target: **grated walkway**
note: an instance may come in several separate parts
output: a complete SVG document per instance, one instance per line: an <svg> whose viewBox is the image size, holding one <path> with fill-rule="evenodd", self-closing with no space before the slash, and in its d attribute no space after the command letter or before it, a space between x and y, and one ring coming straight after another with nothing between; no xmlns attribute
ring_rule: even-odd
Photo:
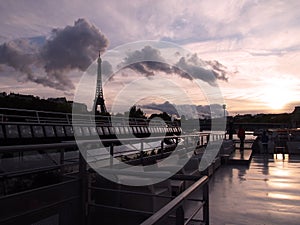
<svg viewBox="0 0 300 225"><path fill-rule="evenodd" d="M286 155L284 160L280 153L276 159L275 155L254 155L249 167L244 165L224 165L210 178L210 225L225 225L229 224L244 225L280 225L284 224L295 225L299 225L300 217L300 156L290 156Z"/></svg>

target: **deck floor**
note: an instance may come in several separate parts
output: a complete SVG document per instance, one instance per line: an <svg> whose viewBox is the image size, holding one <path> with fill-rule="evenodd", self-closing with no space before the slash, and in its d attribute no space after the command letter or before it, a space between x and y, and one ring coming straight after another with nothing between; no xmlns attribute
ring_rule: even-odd
<svg viewBox="0 0 300 225"><path fill-rule="evenodd" d="M232 161L242 162L244 161L249 163L251 159L252 154L252 150L245 150L243 151L237 150L236 149L230 157L229 160Z"/></svg>
<svg viewBox="0 0 300 225"><path fill-rule="evenodd" d="M272 155L254 155L249 167L244 165L224 165L213 175L210 181L210 225L280 225L284 224L295 225L299 225L300 217L300 156L286 156L284 160L281 154L277 158Z"/></svg>

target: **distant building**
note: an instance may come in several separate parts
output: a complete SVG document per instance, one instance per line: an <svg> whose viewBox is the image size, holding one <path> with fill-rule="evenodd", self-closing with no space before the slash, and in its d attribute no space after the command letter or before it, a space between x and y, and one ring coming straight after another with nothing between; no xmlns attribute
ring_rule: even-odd
<svg viewBox="0 0 300 225"><path fill-rule="evenodd" d="M38 98L32 95L27 95L12 93L11 93L7 96L10 98L17 98L23 100L30 100L30 101L35 99Z"/></svg>
<svg viewBox="0 0 300 225"><path fill-rule="evenodd" d="M67 103L67 99L64 97L61 97L57 98L48 98L47 100L51 102L60 103Z"/></svg>
<svg viewBox="0 0 300 225"><path fill-rule="evenodd" d="M293 112L292 111L291 123L292 121L292 126L296 128L300 127L300 106L296 106Z"/></svg>
<svg viewBox="0 0 300 225"><path fill-rule="evenodd" d="M87 105L82 103L72 102L74 101L68 101L68 104L72 105L73 109L75 109L76 113L84 113L88 112L87 107Z"/></svg>

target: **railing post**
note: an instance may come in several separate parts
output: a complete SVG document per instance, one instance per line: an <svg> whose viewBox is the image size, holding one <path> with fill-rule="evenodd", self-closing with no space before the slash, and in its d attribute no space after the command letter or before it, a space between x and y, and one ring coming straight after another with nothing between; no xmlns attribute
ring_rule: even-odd
<svg viewBox="0 0 300 225"><path fill-rule="evenodd" d="M185 140L185 147L188 148L189 142L188 137L185 137L184 142Z"/></svg>
<svg viewBox="0 0 300 225"><path fill-rule="evenodd" d="M176 210L176 225L184 225L184 212L183 207L181 204Z"/></svg>
<svg viewBox="0 0 300 225"><path fill-rule="evenodd" d="M79 207L80 207L81 217L81 225L85 225L87 224L88 206L87 197L88 191L87 180L86 161L84 157L82 156L83 152L82 152L80 153L79 154L79 171L81 182L80 188L81 192L81 203Z"/></svg>
<svg viewBox="0 0 300 225"><path fill-rule="evenodd" d="M111 143L110 148L110 167L114 166L113 165L113 159L114 151L114 147L113 143Z"/></svg>
<svg viewBox="0 0 300 225"><path fill-rule="evenodd" d="M205 224L205 225L209 225L209 188L208 183L206 183L203 188L203 199L204 203L203 208L203 220Z"/></svg>
<svg viewBox="0 0 300 225"><path fill-rule="evenodd" d="M141 165L144 165L144 156L143 153L144 155L143 149L144 149L143 145L143 141L141 141L140 154L141 158L140 156L141 161Z"/></svg>
<svg viewBox="0 0 300 225"><path fill-rule="evenodd" d="M66 114L67 124L70 124L69 115L70 114Z"/></svg>
<svg viewBox="0 0 300 225"><path fill-rule="evenodd" d="M62 147L60 150L60 171L62 176L64 173L65 168L63 167L65 166L64 163L65 159L64 158L64 150Z"/></svg>
<svg viewBox="0 0 300 225"><path fill-rule="evenodd" d="M162 140L161 143L161 158L163 158L164 144L164 140Z"/></svg>
<svg viewBox="0 0 300 225"><path fill-rule="evenodd" d="M36 111L37 121L39 123L40 123L40 119L39 116L38 111Z"/></svg>

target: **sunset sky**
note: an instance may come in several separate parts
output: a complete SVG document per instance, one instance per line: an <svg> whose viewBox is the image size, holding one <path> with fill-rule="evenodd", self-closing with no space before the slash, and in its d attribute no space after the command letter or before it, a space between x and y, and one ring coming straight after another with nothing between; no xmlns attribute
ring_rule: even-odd
<svg viewBox="0 0 300 225"><path fill-rule="evenodd" d="M221 91L228 111L232 115L249 113L292 112L295 106L300 104L300 0L282 1L275 0L253 1L232 0L190 1L140 1L136 0L126 1L83 1L75 0L57 1L12 0L0 2L0 91L37 95L43 98L65 96L71 101L86 64L78 65L66 64L66 69L62 67L63 56L53 56L53 46L56 42L45 44L55 33L54 29L58 29L56 35L67 26L91 30L91 37L97 35L102 38L96 43L83 42L89 46L100 45L104 53L121 45L142 40L153 40L171 42L191 52L204 62L218 62L224 74L215 80ZM126 80L129 76L119 76L111 80L110 89L104 90L107 104L112 104L111 93L123 87L118 85L133 82ZM178 83L185 92L193 92L195 86L187 79L177 76L173 81ZM81 48L79 53L91 54L87 57L83 56L82 62L96 61L98 49L89 48ZM156 83L156 79L171 78L160 72L147 81ZM131 71L127 70L119 73L132 73L131 79L138 79L138 71ZM190 101L197 105L206 104L195 97ZM156 101L161 103L169 99L162 98ZM165 82L171 89L172 84ZM80 18L84 19L74 25ZM209 81L201 79L204 83ZM56 58L55 62L49 61ZM136 92L140 91L137 87Z"/></svg>

